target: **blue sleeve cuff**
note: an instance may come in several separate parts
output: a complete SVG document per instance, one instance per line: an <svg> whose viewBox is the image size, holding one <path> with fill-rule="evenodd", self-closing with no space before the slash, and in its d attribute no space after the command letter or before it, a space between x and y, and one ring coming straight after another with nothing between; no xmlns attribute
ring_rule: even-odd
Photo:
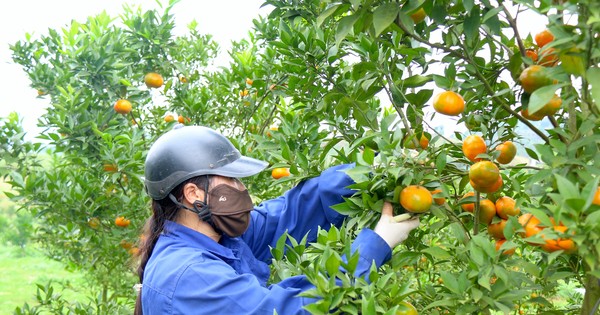
<svg viewBox="0 0 600 315"><path fill-rule="evenodd" d="M380 267L385 263L391 259L392 251L388 244L377 234L371 229L363 228L351 246L352 253L358 251L360 258L360 262L356 272L361 274L369 271L372 262L375 262L376 266Z"/></svg>

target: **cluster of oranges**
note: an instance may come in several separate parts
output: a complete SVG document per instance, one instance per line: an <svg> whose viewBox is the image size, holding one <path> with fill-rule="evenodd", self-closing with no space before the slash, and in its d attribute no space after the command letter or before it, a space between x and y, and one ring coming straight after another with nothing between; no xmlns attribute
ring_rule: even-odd
<svg viewBox="0 0 600 315"><path fill-rule="evenodd" d="M503 183L499 168L493 161L488 160L484 160L478 155L487 153L487 146L483 138L478 135L469 135L464 140L462 146L463 153L468 160L474 163L470 166L469 173L469 177L470 183L474 190L484 193L493 193L497 191L502 187ZM510 141L505 141L496 147L494 151L499 151L496 161L502 164L507 164L511 162L516 155L516 146Z"/></svg>
<svg viewBox="0 0 600 315"><path fill-rule="evenodd" d="M529 66L520 74L519 79L521 85L526 94L531 94L536 90L547 85L556 84L557 80L552 77L549 68L556 66L559 60L556 49L551 47L546 46L554 40L553 34L549 30L545 30L535 35L535 40L537 47L534 49L528 49L525 53L534 63ZM526 107L521 110L521 115L528 120L538 121L547 116L553 116L560 108L562 104L562 100L556 93L551 100L540 109L532 113Z"/></svg>
<svg viewBox="0 0 600 315"><path fill-rule="evenodd" d="M168 114L164 117L164 121L167 123L169 123L174 121L177 119L177 123L184 124L191 122L191 119L182 115L177 115L177 118L176 117L176 116L172 114Z"/></svg>
<svg viewBox="0 0 600 315"><path fill-rule="evenodd" d="M144 77L144 81L145 85L149 88L160 88L164 83L164 79L160 74L153 72L148 72ZM113 108L117 113L125 115L129 114L132 110L132 104L129 100L125 99L119 99L114 103Z"/></svg>

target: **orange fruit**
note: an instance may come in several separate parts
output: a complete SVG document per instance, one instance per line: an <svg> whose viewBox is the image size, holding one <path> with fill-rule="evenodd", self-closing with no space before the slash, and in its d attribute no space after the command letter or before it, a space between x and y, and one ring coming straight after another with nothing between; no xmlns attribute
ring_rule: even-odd
<svg viewBox="0 0 600 315"><path fill-rule="evenodd" d="M130 220L125 218L126 217L120 216L115 219L115 225L116 225L120 227L126 227L130 225Z"/></svg>
<svg viewBox="0 0 600 315"><path fill-rule="evenodd" d="M563 238L559 237L555 238L551 238L549 239L543 236L542 237L546 243L541 245L541 248L548 252L552 252L560 250L563 250L568 253L572 253L576 250L576 246L573 240L569 238ZM558 234L563 234L567 232L567 227L563 225L556 225L552 227Z"/></svg>
<svg viewBox="0 0 600 315"><path fill-rule="evenodd" d="M419 139L419 144L422 149L426 149L427 148L429 143L429 139L425 132L423 132L418 135L413 134L411 138L411 136L407 136L404 141L404 147L410 149L415 149L415 145L413 140L415 136L420 138Z"/></svg>
<svg viewBox="0 0 600 315"><path fill-rule="evenodd" d="M488 186L486 186L478 185L471 180L470 179L470 184L473 188L475 190L481 193L493 193L497 191L502 187L503 183L502 177L498 175L498 178L496 182Z"/></svg>
<svg viewBox="0 0 600 315"><path fill-rule="evenodd" d="M552 41L554 40L554 35L547 29L537 33L534 37L534 39L536 43L540 48L546 45Z"/></svg>
<svg viewBox="0 0 600 315"><path fill-rule="evenodd" d="M495 239L503 239L505 238L503 232L504 229L507 223L507 220L503 219L501 219L501 221L488 225L488 234L492 236Z"/></svg>
<svg viewBox="0 0 600 315"><path fill-rule="evenodd" d="M533 121L539 121L543 119L544 117L543 115L539 115L537 112L534 114L530 114L528 110L529 109L523 109L520 114L525 118L528 120Z"/></svg>
<svg viewBox="0 0 600 315"><path fill-rule="evenodd" d="M186 117L182 115L179 115L177 121L182 124L189 123L191 121L190 118Z"/></svg>
<svg viewBox="0 0 600 315"><path fill-rule="evenodd" d="M411 303L404 301L402 301L399 305L399 307L395 314L396 315L418 315L418 311L417 310Z"/></svg>
<svg viewBox="0 0 600 315"><path fill-rule="evenodd" d="M167 115L164 117L164 121L168 123L174 121L175 119L176 118L172 115Z"/></svg>
<svg viewBox="0 0 600 315"><path fill-rule="evenodd" d="M486 153L487 149L485 142L481 136L477 135L468 135L464 140L462 146L462 150L464 154L470 161L475 162L481 159L476 158L478 154Z"/></svg>
<svg viewBox="0 0 600 315"><path fill-rule="evenodd" d="M136 247L131 247L133 248L128 249L128 253L132 255L133 256L138 256L140 253L140 249Z"/></svg>
<svg viewBox="0 0 600 315"><path fill-rule="evenodd" d="M530 213L526 213L526 214L521 215L518 220L518 221L523 227L525 231L524 233L521 233L521 236L527 238L533 236L537 234L543 230L543 228L540 224L540 220L535 217Z"/></svg>
<svg viewBox="0 0 600 315"><path fill-rule="evenodd" d="M501 246L506 242L506 239L497 239L495 245L496 251L500 251ZM515 248L510 248L512 249L507 249L502 251L502 254L505 255L511 255L515 253Z"/></svg>
<svg viewBox="0 0 600 315"><path fill-rule="evenodd" d="M247 85L252 85L253 84L253 80L249 78L246 78L246 81L245 81Z"/></svg>
<svg viewBox="0 0 600 315"><path fill-rule="evenodd" d="M240 97L245 97L249 95L249 91L246 89L242 90L239 93Z"/></svg>
<svg viewBox="0 0 600 315"><path fill-rule="evenodd" d="M107 163L103 165L103 167L104 171L109 172L116 172L118 169L117 165L108 163Z"/></svg>
<svg viewBox="0 0 600 315"><path fill-rule="evenodd" d="M413 20L415 24L417 24L421 22L425 19L426 15L426 13L425 11L422 7L410 15L411 19Z"/></svg>
<svg viewBox="0 0 600 315"><path fill-rule="evenodd" d="M158 88L162 86L164 82L163 77L159 74L154 72L150 72L145 75L144 80L145 83L148 88Z"/></svg>
<svg viewBox="0 0 600 315"><path fill-rule="evenodd" d="M401 190L399 198L400 203L405 210L409 212L416 213L422 213L428 211L433 203L433 199L430 191L425 188L425 187L417 185L410 185Z"/></svg>
<svg viewBox="0 0 600 315"><path fill-rule="evenodd" d="M562 103L562 99L557 95L555 94L551 100L547 103L539 110L534 114L538 114L546 116L551 116L555 114L561 107Z"/></svg>
<svg viewBox="0 0 600 315"><path fill-rule="evenodd" d="M538 56L537 52L533 49L527 49L525 52L525 56L531 59L532 59L533 62L536 62L538 60Z"/></svg>
<svg viewBox="0 0 600 315"><path fill-rule="evenodd" d="M188 81L188 79L183 75L181 74L178 76L181 83L187 83Z"/></svg>
<svg viewBox="0 0 600 315"><path fill-rule="evenodd" d="M519 80L523 88L527 93L531 93L541 87L553 84L553 80L549 77L547 68L543 66L539 65L532 65L523 70L519 77Z"/></svg>
<svg viewBox="0 0 600 315"><path fill-rule="evenodd" d="M120 114L128 114L131 112L132 108L132 104L127 100L123 99L119 99L119 100L115 102L114 107L113 107L116 112Z"/></svg>
<svg viewBox="0 0 600 315"><path fill-rule="evenodd" d="M516 155L517 149L515 145L515 144L510 141L506 141L501 144L494 149L500 151L500 155L498 156L496 160L501 164L507 164L511 162L514 158Z"/></svg>
<svg viewBox="0 0 600 315"><path fill-rule="evenodd" d="M512 198L507 196L503 196L499 198L498 198L495 203L496 209L498 216L504 219L508 219L509 216L513 216L521 214L520 213L520 208L515 207L516 203L516 201Z"/></svg>
<svg viewBox="0 0 600 315"><path fill-rule="evenodd" d="M119 245L123 248L127 250L128 250L132 248L134 244L128 241L123 239L124 240L121 240Z"/></svg>
<svg viewBox="0 0 600 315"><path fill-rule="evenodd" d="M556 65L557 64L559 60L559 56L555 48L545 48L540 50L538 64L542 66L552 67Z"/></svg>
<svg viewBox="0 0 600 315"><path fill-rule="evenodd" d="M490 161L480 161L471 165L469 172L469 179L478 186L487 187L494 185L498 180L500 173L499 169L496 164Z"/></svg>
<svg viewBox="0 0 600 315"><path fill-rule="evenodd" d="M488 199L484 199L480 201L479 220L482 223L488 225L492 222L492 220L496 214L496 207L492 201Z"/></svg>
<svg viewBox="0 0 600 315"><path fill-rule="evenodd" d="M596 205L600 205L600 186L599 186L596 191L594 195L594 197L592 203Z"/></svg>
<svg viewBox="0 0 600 315"><path fill-rule="evenodd" d="M465 211L473 213L474 211L475 204L474 202L472 203L465 203L461 205L461 208ZM471 192L473 191L466 193L461 199L461 200L467 197L474 196L475 196L475 192Z"/></svg>
<svg viewBox="0 0 600 315"><path fill-rule="evenodd" d="M278 127L274 126L273 126L268 129L271 130L266 132L267 137L272 137L272 135L270 131L278 131Z"/></svg>
<svg viewBox="0 0 600 315"><path fill-rule="evenodd" d="M443 205L446 201L447 200L443 197L434 197L433 199L436 204L439 205ZM431 192L432 196L439 193L442 193L442 190L440 189L436 189Z"/></svg>
<svg viewBox="0 0 600 315"><path fill-rule="evenodd" d="M276 179L280 179L280 178L289 176L291 175L288 168L274 168L272 171L272 178Z"/></svg>
<svg viewBox="0 0 600 315"><path fill-rule="evenodd" d="M93 217L89 219L87 223L92 229L96 229L98 228L100 224L100 220L96 217Z"/></svg>
<svg viewBox="0 0 600 315"><path fill-rule="evenodd" d="M464 100L461 95L455 92L451 91L445 91L436 95L433 100L433 106L435 110L439 113L451 116L457 116L463 112L465 108L465 104Z"/></svg>

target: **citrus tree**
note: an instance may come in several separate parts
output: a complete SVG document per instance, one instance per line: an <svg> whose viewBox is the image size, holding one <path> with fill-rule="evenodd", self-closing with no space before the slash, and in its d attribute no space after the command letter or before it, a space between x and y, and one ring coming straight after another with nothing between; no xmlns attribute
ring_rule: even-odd
<svg viewBox="0 0 600 315"><path fill-rule="evenodd" d="M257 201L275 197L302 179L318 175L327 165L356 163L350 172L357 194L335 208L349 217L344 226L320 231L315 243L283 237L273 250L272 281L304 273L316 288L304 294L320 299L306 308L312 313L410 314L412 305L425 314L594 313L600 299L600 178L600 83L600 5L594 0L435 1L431 0L387 1L382 0L312 1L270 0L271 14L256 19L246 38L233 44L228 65L215 69L211 63L219 47L191 23L187 36L172 36L174 21L169 12L175 1L159 12L125 7L118 23L104 13L37 38L28 37L12 45L13 60L23 66L37 92L51 103L39 124L48 128L39 136L41 143L24 142L17 117L3 120L2 136L11 139L2 153L9 166L4 173L16 193L12 197L42 221L37 232L49 255L76 269L87 271L97 296L91 303L71 305L52 295L49 287L40 286L39 306L25 306L17 311L30 314L43 307L53 310L127 312L134 301L132 265L135 261L137 240L149 209L142 182L144 156L152 141L178 123L210 126L226 134L244 154L271 162L269 171L244 181ZM395 251L391 262L362 280L339 272L340 267L352 272L357 258L349 253L349 244L358 230L375 225L384 201L391 201L397 214L421 215L421 227ZM526 31L534 18L545 26L541 32ZM574 287L586 290L583 296L574 293Z"/></svg>

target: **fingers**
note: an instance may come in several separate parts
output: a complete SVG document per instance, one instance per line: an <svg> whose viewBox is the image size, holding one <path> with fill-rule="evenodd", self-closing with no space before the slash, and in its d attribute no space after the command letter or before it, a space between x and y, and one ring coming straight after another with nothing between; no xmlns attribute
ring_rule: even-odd
<svg viewBox="0 0 600 315"><path fill-rule="evenodd" d="M393 208L390 202L386 201L385 201L383 205L382 212L382 216L390 216L390 218L393 214Z"/></svg>

